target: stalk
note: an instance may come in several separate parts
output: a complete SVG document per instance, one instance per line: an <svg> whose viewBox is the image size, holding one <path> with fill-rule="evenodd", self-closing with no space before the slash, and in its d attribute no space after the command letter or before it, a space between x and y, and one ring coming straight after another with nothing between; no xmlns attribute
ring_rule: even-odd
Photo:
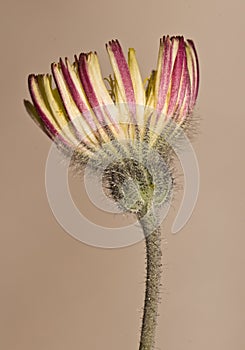
<svg viewBox="0 0 245 350"><path fill-rule="evenodd" d="M132 148L132 154L134 157L125 159L114 163L105 170L104 175L112 196L118 204L125 212L134 213L142 227L145 236L146 256L146 270L145 293L144 307L141 331L139 350L152 350L154 346L158 307L159 301L160 282L162 266L161 259L162 255L161 246L161 240L160 221L162 202L162 195L166 201L171 190L172 178L169 172L162 165L157 163L153 156L149 155L147 148L143 154L136 148L135 154ZM149 172L144 163L140 162L142 157L149 158L154 166L152 170L153 174ZM157 165L162 169L156 169ZM157 181L154 180L158 174Z"/></svg>
<svg viewBox="0 0 245 350"><path fill-rule="evenodd" d="M150 235L145 224L143 222L142 226L145 236L146 258L146 271L145 294L144 307L140 339L140 343L139 350L152 350L154 346L155 342L155 335L157 323L158 310L161 274L162 270L162 264L161 259L162 255L161 246L161 232L160 227L157 227Z"/></svg>

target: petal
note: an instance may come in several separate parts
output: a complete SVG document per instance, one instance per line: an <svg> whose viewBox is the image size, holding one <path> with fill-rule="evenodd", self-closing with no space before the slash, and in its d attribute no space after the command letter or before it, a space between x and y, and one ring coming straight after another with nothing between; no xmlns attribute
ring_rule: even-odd
<svg viewBox="0 0 245 350"><path fill-rule="evenodd" d="M49 75L43 75L40 80L41 85L42 84L44 91L45 96L47 100L49 108L52 113L53 117L55 120L60 129L62 129L67 125L69 121L62 105L62 101L59 99L58 101L58 96L55 97L55 93L51 85L51 76Z"/></svg>
<svg viewBox="0 0 245 350"><path fill-rule="evenodd" d="M109 56L114 73L118 88L117 101L119 103L126 103L129 105L135 104L135 98L133 85L130 74L127 62L123 54L122 49L118 41L113 41L109 42L106 46Z"/></svg>
<svg viewBox="0 0 245 350"><path fill-rule="evenodd" d="M56 138L56 137L63 141L66 145L68 143L67 142L63 137L60 129L52 115L52 114L45 101L45 98L43 98L40 87L38 83L38 78L34 75L30 75L28 79L28 82L30 94L33 102L33 104L39 116L48 131L49 135L52 135L52 139ZM40 80L40 75L39 77Z"/></svg>
<svg viewBox="0 0 245 350"><path fill-rule="evenodd" d="M80 141L84 141L86 137L86 134L82 128L76 123L71 123L67 115L62 102L60 96L57 92L57 90L52 88L51 81L51 77L47 75L43 77L43 85L45 94L51 111L56 121L65 137L71 141L74 145L74 146L78 145Z"/></svg>
<svg viewBox="0 0 245 350"><path fill-rule="evenodd" d="M166 39L164 36L160 43L157 70L156 76L155 87L155 106L158 112L162 112L164 106L167 99L167 94L169 87L171 75L172 57L172 50L170 38L167 35Z"/></svg>
<svg viewBox="0 0 245 350"><path fill-rule="evenodd" d="M138 131L136 111L136 104L134 91L133 84L130 74L129 68L121 47L118 40L111 40L106 46L109 57L114 73L116 83L115 86L115 99L117 104L118 104L120 123L125 125L127 132L126 138L130 138L134 140L136 135L138 135Z"/></svg>
<svg viewBox="0 0 245 350"><path fill-rule="evenodd" d="M76 66L74 63L72 66L67 58L65 58L65 64L61 58L60 61L60 66L65 80L73 99L82 115L85 119L84 128L89 131L90 129L87 129L86 124L91 128L91 130L96 130L96 124L94 116L87 99L77 72Z"/></svg>
<svg viewBox="0 0 245 350"><path fill-rule="evenodd" d="M144 125L145 103L145 91L141 75L136 57L134 48L130 48L128 52L128 62L129 70L133 86L135 99L136 103L136 118L135 118L139 132L142 136L144 132Z"/></svg>
<svg viewBox="0 0 245 350"><path fill-rule="evenodd" d="M98 125L97 131L102 138L104 142L107 142L115 136L115 131L117 127L118 121L114 119L115 117L112 113L110 116L109 107L114 106L114 104L110 97L109 92L107 97L105 92L104 90L101 97L100 92L104 89L98 86L98 79L100 79L100 76L96 77L95 70L98 74L98 66L96 67L97 63L93 53L88 54L81 54L79 57L79 63L78 68L81 81L88 100L93 111L96 116L96 118ZM104 105L103 98L107 98L104 100L110 101L110 106ZM102 81L105 89L106 89L103 81Z"/></svg>
<svg viewBox="0 0 245 350"><path fill-rule="evenodd" d="M144 106L145 104L145 90L144 88L142 79L138 64L136 57L135 50L132 48L130 48L128 54L128 65L131 78L134 91L135 100L137 105Z"/></svg>
<svg viewBox="0 0 245 350"><path fill-rule="evenodd" d="M189 76L187 76L187 79L186 88L183 100L181 104L180 103L180 108L177 114L177 120L179 124L183 123L186 118L187 117L190 110L190 104L191 92L191 88Z"/></svg>
<svg viewBox="0 0 245 350"><path fill-rule="evenodd" d="M92 142L93 145L98 145L98 141L95 137L88 125L85 121L88 120L82 116L80 111L73 99L72 95L62 73L61 66L55 63L51 67L56 84L58 89L65 109L67 113L68 117L72 124L75 128L80 139L86 142L86 138L88 143Z"/></svg>
<svg viewBox="0 0 245 350"><path fill-rule="evenodd" d="M153 108L155 107L155 87L156 83L157 71L153 70L151 73L150 77L148 80L148 81L145 94L146 94L146 106Z"/></svg>
<svg viewBox="0 0 245 350"><path fill-rule="evenodd" d="M118 130L118 121L119 123L118 114L118 110L113 101L105 85L101 72L97 54L95 53L91 53L84 55L79 59L87 61L85 62L81 62L81 67L80 69L82 78L90 96L93 96L90 103L94 110L95 115L96 114L103 126L108 126L115 137Z"/></svg>
<svg viewBox="0 0 245 350"><path fill-rule="evenodd" d="M170 97L168 105L167 114L169 116L171 116L174 112L176 108L176 104L179 93L180 87L185 90L186 87L180 84L183 72L183 67L186 60L185 47L184 41L183 37L179 39L178 52L177 50L176 58L174 62L171 78L171 82Z"/></svg>
<svg viewBox="0 0 245 350"><path fill-rule="evenodd" d="M190 77L190 83L192 88L191 91L191 100L190 104L192 109L196 101L198 93L199 85L199 65L197 53L195 47L195 46L192 40L187 40L186 49L187 57L188 69Z"/></svg>

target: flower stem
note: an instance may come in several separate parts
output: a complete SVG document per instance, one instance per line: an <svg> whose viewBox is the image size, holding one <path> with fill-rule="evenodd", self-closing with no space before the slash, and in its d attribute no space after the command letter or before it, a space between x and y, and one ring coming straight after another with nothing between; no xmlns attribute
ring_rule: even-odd
<svg viewBox="0 0 245 350"><path fill-rule="evenodd" d="M161 258L162 254L161 247L161 232L160 227L156 228L152 233L148 234L146 227L142 224L145 236L146 248L146 279L145 296L143 317L142 324L139 350L152 350L154 345L155 339L155 334L157 322L157 315L159 299L159 295L160 283L162 267Z"/></svg>

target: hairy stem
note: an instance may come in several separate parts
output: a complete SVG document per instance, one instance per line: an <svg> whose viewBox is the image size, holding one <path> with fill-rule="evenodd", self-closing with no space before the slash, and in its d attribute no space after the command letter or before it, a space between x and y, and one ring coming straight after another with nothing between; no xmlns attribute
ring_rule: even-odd
<svg viewBox="0 0 245 350"><path fill-rule="evenodd" d="M152 350L154 346L155 338L155 334L157 322L157 317L159 298L159 294L161 274L162 267L161 258L162 254L161 247L161 234L160 227L156 228L151 234L148 234L147 230L143 224L142 226L145 234L146 250L146 279L145 296L143 317L142 324L139 350Z"/></svg>
<svg viewBox="0 0 245 350"><path fill-rule="evenodd" d="M143 229L146 245L146 258L147 266L145 295L144 310L142 324L139 350L152 350L154 346L154 342L157 319L157 312L159 300L159 295L161 271L161 258L162 254L161 249L161 233L159 225L162 213L161 212L163 199L167 202L169 193L172 187L172 179L168 171L161 166L160 175L153 169L156 173L151 174L144 164L136 158L127 158L122 161L119 161L106 169L105 177L109 185L112 196L119 205L123 208L125 212L135 213L139 222ZM158 177L154 182L157 173ZM151 161L154 161L152 156Z"/></svg>

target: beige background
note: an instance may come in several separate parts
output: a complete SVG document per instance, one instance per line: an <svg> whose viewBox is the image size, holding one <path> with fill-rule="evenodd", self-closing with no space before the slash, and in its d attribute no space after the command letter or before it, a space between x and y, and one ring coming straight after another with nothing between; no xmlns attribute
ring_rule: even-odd
<svg viewBox="0 0 245 350"><path fill-rule="evenodd" d="M104 43L113 38L119 38L125 49L132 47L136 48L143 75L147 76L156 63L159 38L164 34L182 34L195 40L201 63L201 83L197 113L201 118L201 131L194 144L200 164L201 186L198 202L190 221L177 236L168 234L180 203L181 192L177 197L170 214L163 226L168 245L164 251L165 277L157 336L156 349L181 350L241 350L245 348L245 287L244 266L245 262L244 207L244 84L244 4L242 0L225 1L161 0L149 2L126 0L119 2L110 0L92 1L15 0L2 3L0 26L1 46L1 149L2 153L1 180L0 290L0 350L37 350L98 349L137 350L141 311L143 301L144 261L144 242L131 247L115 250L103 250L87 246L75 240L63 231L54 218L47 202L44 181L45 162L51 142L31 121L24 110L22 100L28 97L27 78L29 73L48 72L50 63L62 56L70 56L81 51L98 50L105 75L110 72Z"/></svg>

